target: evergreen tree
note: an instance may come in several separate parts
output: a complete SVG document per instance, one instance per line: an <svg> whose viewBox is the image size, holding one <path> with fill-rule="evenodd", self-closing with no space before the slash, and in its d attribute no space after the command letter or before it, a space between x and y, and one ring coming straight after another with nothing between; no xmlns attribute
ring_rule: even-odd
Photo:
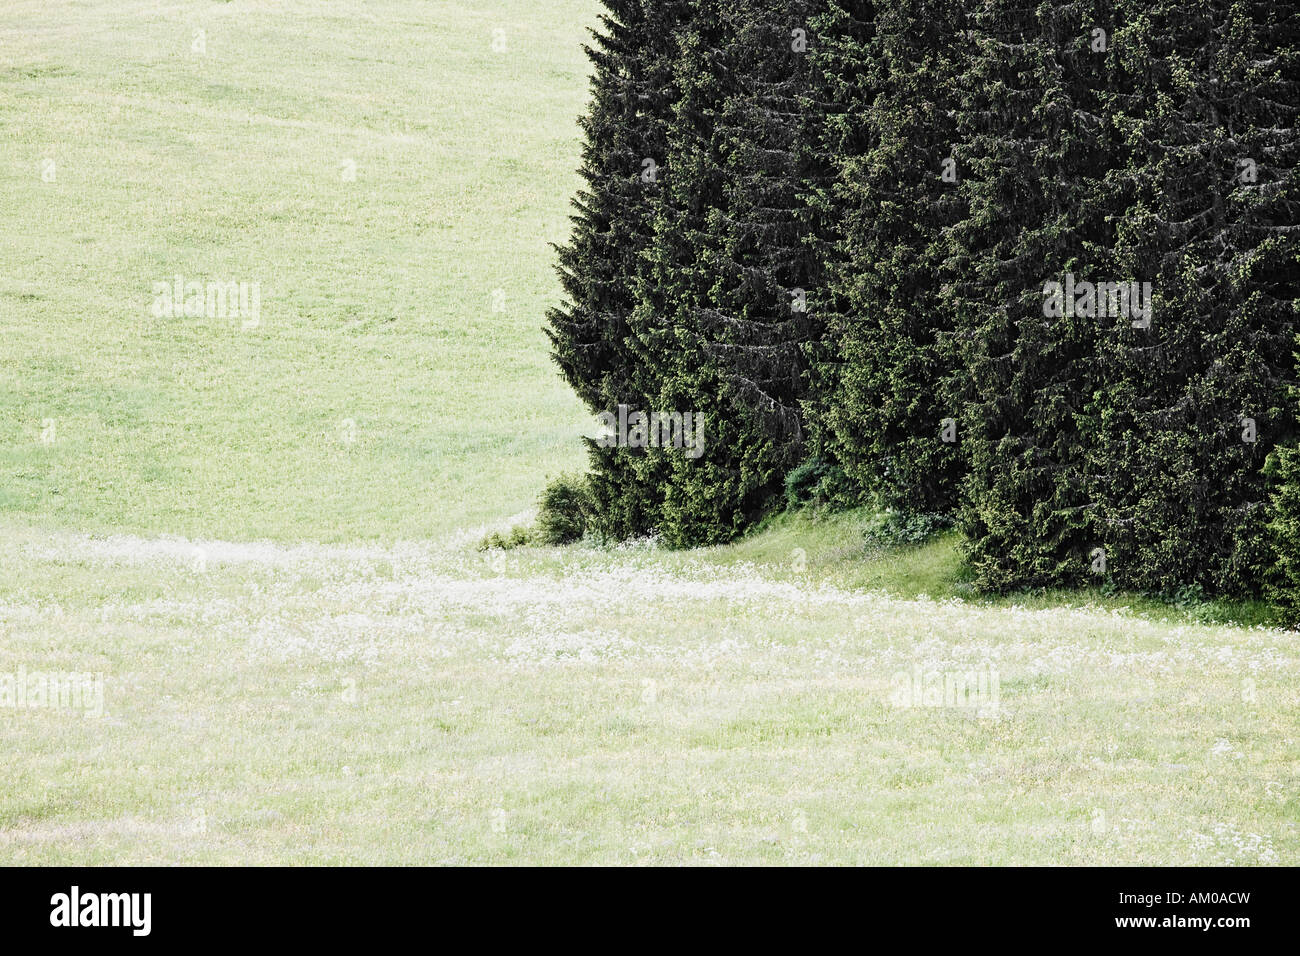
<svg viewBox="0 0 1300 956"><path fill-rule="evenodd" d="M956 411L945 403L938 387L960 364L951 346L951 317L940 291L947 280L942 231L962 218L962 198L957 191L955 98L959 59L966 46L960 0L901 0L887 5L852 4L836 13L839 31L824 57L842 107L828 132L835 153L837 174L828 202L838 226L831 266L834 290L829 357L821 387L828 392L818 411L825 452L875 507L943 517L955 511L961 469Z"/></svg>
<svg viewBox="0 0 1300 956"><path fill-rule="evenodd" d="M672 544L685 545L725 541L744 530L778 499L784 476L801 458L806 433L801 405L807 386L806 344L819 334L816 308L821 260L818 224L807 194L818 173L814 144L818 113L809 95L812 3L769 0L706 0L695 5L692 23L683 36L676 83L681 93L669 129L668 175L637 315L646 351L654 355L661 374L658 408L702 412L707 423L705 452L697 459L674 453L657 455L656 465L666 468L662 534Z"/></svg>
<svg viewBox="0 0 1300 956"><path fill-rule="evenodd" d="M1297 157L1296 10L1283 4L1225 0L1195 3L1131 2L1130 24L1115 37L1120 87L1111 109L1128 145L1125 178L1134 190L1115 243L1119 271L1150 280L1157 295L1148 330L1122 325L1102 343L1105 390L1093 405L1093 494L1115 584L1128 589L1170 592L1193 586L1212 593L1257 594L1273 559L1267 532L1269 480L1262 469L1275 445L1294 439L1296 416L1286 394L1294 378L1292 352L1297 291L1295 162Z"/></svg>
<svg viewBox="0 0 1300 956"><path fill-rule="evenodd" d="M1052 309L1048 283L1109 274L1110 200L1103 183L1112 156L1099 103L1109 54L1097 46L1098 5L1073 3L1026 4L1023 0L991 0L971 14L972 48L959 81L957 168L968 214L946 233L954 279L949 290L955 332L953 343L964 361L944 387L947 400L961 405L962 442L970 463L959 517L976 586L983 589L1082 584L1097 565L1080 421L1097 384L1098 318L1072 308Z"/></svg>
<svg viewBox="0 0 1300 956"><path fill-rule="evenodd" d="M673 85L679 29L688 12L686 3L650 0L603 0L609 11L587 52L593 64L590 108L580 123L585 137L580 173L585 185L574 200L573 231L569 244L557 248L560 278L567 300L548 314L548 332L556 362L567 381L593 413L616 412L620 405L644 409L657 391L657 379L634 322L646 251L654 243L654 224L663 184L661 169L667 149L666 127L677 92ZM597 529L617 539L648 530L658 522L660 490L642 475L636 450L589 442Z"/></svg>

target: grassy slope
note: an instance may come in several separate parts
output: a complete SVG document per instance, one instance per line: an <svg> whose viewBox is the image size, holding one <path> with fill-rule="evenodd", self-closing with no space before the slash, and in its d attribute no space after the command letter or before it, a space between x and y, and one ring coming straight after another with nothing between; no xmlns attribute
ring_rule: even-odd
<svg viewBox="0 0 1300 956"><path fill-rule="evenodd" d="M0 470L0 512L58 526L252 538L332 540L435 535L530 506L547 475L580 464L581 407L549 364L541 317L559 293L548 243L566 237L587 65L580 47L597 6L591 0L321 3L59 3L19 0L0 9ZM237 320L152 319L152 283L177 274L261 283L262 325L245 331ZM190 52L197 28L206 30L206 55ZM493 29L505 29L507 52L492 52ZM55 443L39 441L44 419L55 420ZM55 182L40 178L45 157L56 161ZM356 181L342 181L345 159L356 161ZM493 312L496 289L504 291L504 311ZM355 442L346 443L346 419L355 421Z"/></svg>

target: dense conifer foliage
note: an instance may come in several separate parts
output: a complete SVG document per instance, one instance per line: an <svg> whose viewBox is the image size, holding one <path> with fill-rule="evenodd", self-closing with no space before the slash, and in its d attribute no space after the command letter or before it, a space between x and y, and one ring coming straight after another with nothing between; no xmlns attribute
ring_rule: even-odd
<svg viewBox="0 0 1300 956"><path fill-rule="evenodd" d="M1115 584L1126 588L1167 592L1189 587L1217 593L1251 593L1266 579L1273 560L1266 528L1270 483L1264 467L1275 447L1294 443L1296 415L1287 393L1294 380L1295 303L1297 295L1295 162L1297 157L1296 12L1292 5L1249 2L1127 2L1127 26L1112 40L1116 84L1108 110L1123 150L1122 180L1112 190L1126 199L1112 247L1118 274L1150 281L1155 294L1148 329L1123 322L1101 342L1105 391L1090 408L1091 496Z"/></svg>
<svg viewBox="0 0 1300 956"><path fill-rule="evenodd" d="M595 411L625 407L645 409L656 396L659 385L657 353L648 329L637 326L638 317L646 315L637 295L647 268L645 256L653 246L663 183L657 167L665 156L669 113L676 101L676 66L679 61L679 32L687 21L686 3L609 0L600 31L587 51L594 66L590 107L581 124L585 137L580 173L585 185L574 201L573 234L568 244L558 249L559 272L567 300L548 315L548 332L558 366L579 397ZM635 449L589 442L597 526L606 536L621 538L642 532L659 522L662 495L656 475Z"/></svg>
<svg viewBox="0 0 1300 956"><path fill-rule="evenodd" d="M944 229L962 220L964 205L955 158L958 45L964 43L962 5L954 0L901 0L897 3L841 7L823 17L816 59L834 84L827 93L835 121L823 133L836 175L827 204L835 225L829 257L828 333L814 417L824 454L842 470L850 486L878 507L944 518L954 510L962 467L955 410L938 389L957 364L952 345L952 315L942 292L952 277L942 239Z"/></svg>
<svg viewBox="0 0 1300 956"><path fill-rule="evenodd" d="M613 538L656 531L676 546L725 541L784 503L808 498L902 514L910 521L961 528L974 584L984 590L1099 584L1153 592L1271 593L1278 605L1300 607L1300 464L1295 361L1300 268L1297 183L1300 16L1292 4L1262 0L987 0L976 5L956 0L707 0L673 3L608 0L609 15L591 52L595 73L573 237L558 253L566 300L548 319L560 370L595 414L619 415L619 435L592 442L591 527ZM622 426L627 416L691 412L705 425L698 449Z"/></svg>
<svg viewBox="0 0 1300 956"><path fill-rule="evenodd" d="M1086 480L1087 448L1081 426L1086 404L1100 384L1096 342L1115 321L1074 307L1054 308L1044 289L1070 275L1095 282L1112 272L1106 251L1116 205L1103 180L1114 159L1097 95L1107 76L1104 52L1093 50L1091 4L1029 4L1019 0L991 0L972 13L966 37L969 48L958 82L956 157L967 214L947 232L955 345L963 363L948 381L947 393L960 408L960 428L970 470L958 511L977 585L988 588L1081 584L1090 570L1093 535Z"/></svg>
<svg viewBox="0 0 1300 956"><path fill-rule="evenodd" d="M657 531L675 545L726 541L763 514L803 452L807 344L819 337L815 295L822 262L816 212L807 195L819 176L814 138L820 127L807 54L811 2L700 0L681 17L666 17L664 3L614 4L606 25L619 42L592 52L597 69L584 168L588 189L578 198L574 237L559 253L568 301L549 318L556 359L579 395L597 413L626 405L632 413L691 412L707 422L705 450L692 458L673 448L592 444L601 530L617 536ZM628 40L649 30L639 57L629 54Z"/></svg>

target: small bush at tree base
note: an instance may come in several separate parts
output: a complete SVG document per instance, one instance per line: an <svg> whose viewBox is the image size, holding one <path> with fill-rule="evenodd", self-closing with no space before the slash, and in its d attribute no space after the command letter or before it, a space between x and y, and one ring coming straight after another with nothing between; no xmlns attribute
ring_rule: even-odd
<svg viewBox="0 0 1300 956"><path fill-rule="evenodd" d="M892 510L886 510L876 515L864 531L864 537L869 544L880 546L892 546L921 543L953 526L953 519L946 515L934 513L911 513Z"/></svg>
<svg viewBox="0 0 1300 956"><path fill-rule="evenodd" d="M566 474L558 477L548 485L541 495L536 528L536 542L545 545L563 545L579 540L586 534L594 511L592 495L588 479L583 476Z"/></svg>

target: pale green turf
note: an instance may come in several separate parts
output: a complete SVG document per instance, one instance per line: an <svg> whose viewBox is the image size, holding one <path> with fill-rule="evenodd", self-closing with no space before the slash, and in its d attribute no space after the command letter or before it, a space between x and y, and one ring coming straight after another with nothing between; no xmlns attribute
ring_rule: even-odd
<svg viewBox="0 0 1300 956"><path fill-rule="evenodd" d="M663 554L649 548L475 551L472 537L448 546L248 547L16 531L0 541L0 674L39 668L103 674L104 717L48 707L0 710L0 750L12 756L0 781L0 863L779 863L1300 864L1298 641L1287 631L1200 625L1173 611L1162 621L1111 609L1020 608L892 597L833 586L841 574L909 566L913 555L837 558L834 529L768 531L747 545L772 557L740 562L735 554ZM897 673L998 673L999 711L897 706ZM781 535L806 545L802 572L791 564Z"/></svg>
<svg viewBox="0 0 1300 956"><path fill-rule="evenodd" d="M595 2L82 3L8 2L0 11L0 682L25 670L102 673L106 716L89 720L73 709L0 707L0 863L481 862L1300 863L1299 647L1292 633L1207 623L1258 619L1251 606L1165 607L1118 596L1045 594L997 603L971 599L951 537L896 551L866 546L863 516L780 518L736 546L675 554L648 547L477 552L478 527L530 508L548 473L579 467L584 413L550 367L540 323L559 292L547 243L566 236L587 68L579 46ZM261 282L262 324L149 317L153 283L175 275ZM891 703L893 675L916 666L941 672L997 667L1003 705L997 716ZM194 28L206 29L207 55L190 52ZM492 29L505 28L507 52L492 53Z"/></svg>
<svg viewBox="0 0 1300 956"><path fill-rule="evenodd" d="M588 69L580 46L597 12L593 0L456 2L182 3L18 1L0 8L0 507L64 527L320 540L430 536L529 507L548 474L582 464L579 436L589 421L548 360L542 316L559 295L549 243L566 238ZM245 331L238 320L152 319L152 284L177 274L261 283L261 325ZM191 52L194 29L206 30L206 55ZM54 419L54 444L40 443L43 420ZM506 52L492 51L495 29L505 30ZM46 158L55 161L55 182L41 180ZM342 162L355 161L356 181L344 182ZM347 419L355 421L355 442L345 442Z"/></svg>

